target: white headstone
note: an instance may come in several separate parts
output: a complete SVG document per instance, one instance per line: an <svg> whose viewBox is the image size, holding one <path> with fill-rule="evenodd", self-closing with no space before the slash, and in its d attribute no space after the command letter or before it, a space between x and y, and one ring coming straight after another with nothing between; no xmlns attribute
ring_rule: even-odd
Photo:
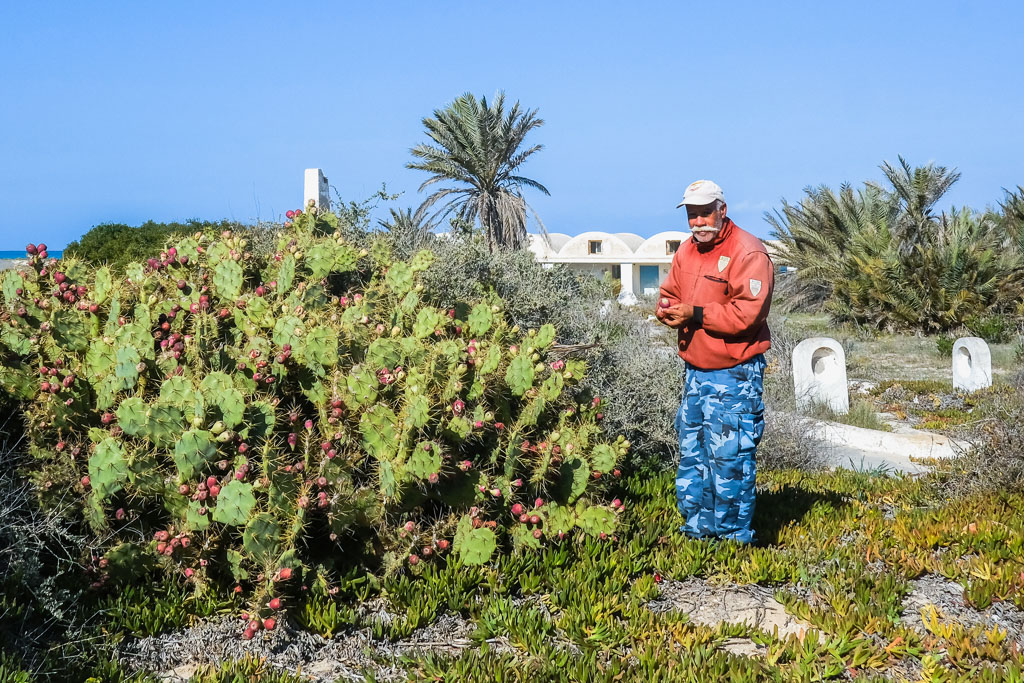
<svg viewBox="0 0 1024 683"><path fill-rule="evenodd" d="M818 404L826 405L836 414L845 414L849 412L849 399L847 381L845 353L841 345L833 338L817 337L801 341L794 349L792 355L792 365L797 405L800 410Z"/></svg>
<svg viewBox="0 0 1024 683"><path fill-rule="evenodd" d="M317 168L305 169L304 184L304 196L302 209L306 210L311 199L319 210L329 210L330 205L328 180L324 175L321 169Z"/></svg>
<svg viewBox="0 0 1024 683"><path fill-rule="evenodd" d="M954 344L952 354L952 362L953 384L954 389L970 392L991 386L992 382L991 357L990 350L987 344L983 339L976 337L959 338Z"/></svg>

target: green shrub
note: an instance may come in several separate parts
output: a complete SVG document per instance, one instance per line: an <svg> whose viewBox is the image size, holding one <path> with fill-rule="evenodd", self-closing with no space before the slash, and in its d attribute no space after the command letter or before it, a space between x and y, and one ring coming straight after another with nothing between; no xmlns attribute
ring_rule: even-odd
<svg viewBox="0 0 1024 683"><path fill-rule="evenodd" d="M966 326L974 336L980 337L990 344L999 344L1006 343L1012 340L1016 331L1016 323L1007 316L999 315L985 315L968 318L965 322Z"/></svg>
<svg viewBox="0 0 1024 683"><path fill-rule="evenodd" d="M935 337L936 349L940 356L945 357L951 357L955 341L953 337L949 335L942 334Z"/></svg>
<svg viewBox="0 0 1024 683"><path fill-rule="evenodd" d="M246 240L229 232L180 238L148 266L129 264L123 280L74 258L31 262L28 268L3 274L0 324L1 384L24 401L34 481L45 505L74 503L107 549L96 581L112 583L153 567L201 585L249 593L261 617L273 613L267 598L290 590L292 575L321 562L364 556L394 572L403 566L416 573L436 555L453 551L463 564L486 563L499 545L533 548L571 538L577 529L596 538L612 535L617 509L599 502L629 444L622 438L604 444L596 420L603 403L568 392L584 377L584 362L551 357L554 326L525 329L506 321L500 296L459 302L447 310L428 305L422 278L435 256L424 250L407 263L351 246L339 235L336 216L303 214L264 258L248 252Z"/></svg>
<svg viewBox="0 0 1024 683"><path fill-rule="evenodd" d="M218 233L224 230L242 228L239 224L227 221L214 222L194 220L183 223L159 223L148 221L139 226L112 223L98 224L64 249L63 256L81 259L96 265L109 265L115 272L120 272L131 262L142 262L155 256L167 242L201 231L214 231Z"/></svg>

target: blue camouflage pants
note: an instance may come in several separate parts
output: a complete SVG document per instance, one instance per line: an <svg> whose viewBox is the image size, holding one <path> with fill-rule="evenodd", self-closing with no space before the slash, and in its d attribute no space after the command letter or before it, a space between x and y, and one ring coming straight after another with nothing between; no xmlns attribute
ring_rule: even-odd
<svg viewBox="0 0 1024 683"><path fill-rule="evenodd" d="M746 361L727 369L703 370L687 363L684 395L675 422L680 444L680 462L676 479L677 506L685 521L681 529L687 535L698 538L713 536L747 543L753 541L754 534L751 525L755 502L756 450L764 431L763 378L766 363L762 353Z"/></svg>

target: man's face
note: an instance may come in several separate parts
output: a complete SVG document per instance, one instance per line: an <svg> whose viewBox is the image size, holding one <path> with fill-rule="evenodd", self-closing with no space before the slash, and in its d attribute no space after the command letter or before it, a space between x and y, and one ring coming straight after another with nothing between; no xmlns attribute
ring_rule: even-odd
<svg viewBox="0 0 1024 683"><path fill-rule="evenodd" d="M714 202L706 205L687 205L686 208L690 229L694 237L699 243L711 242L722 227L726 212L726 204L721 204L717 209Z"/></svg>

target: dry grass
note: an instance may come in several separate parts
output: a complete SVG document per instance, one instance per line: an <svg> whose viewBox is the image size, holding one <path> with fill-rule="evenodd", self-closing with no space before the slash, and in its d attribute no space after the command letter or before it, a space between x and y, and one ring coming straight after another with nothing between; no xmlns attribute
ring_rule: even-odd
<svg viewBox="0 0 1024 683"><path fill-rule="evenodd" d="M888 380L938 380L952 382L952 363L950 355L939 353L935 337L904 334L890 334L844 325L833 325L824 314L791 314L778 317L772 327L773 338L781 332L785 336L803 339L816 336L830 337L841 343L847 355L847 373L849 378L877 382ZM1015 371L1017 363L1015 356L1015 342L1000 344L990 344L994 380L1008 380Z"/></svg>

